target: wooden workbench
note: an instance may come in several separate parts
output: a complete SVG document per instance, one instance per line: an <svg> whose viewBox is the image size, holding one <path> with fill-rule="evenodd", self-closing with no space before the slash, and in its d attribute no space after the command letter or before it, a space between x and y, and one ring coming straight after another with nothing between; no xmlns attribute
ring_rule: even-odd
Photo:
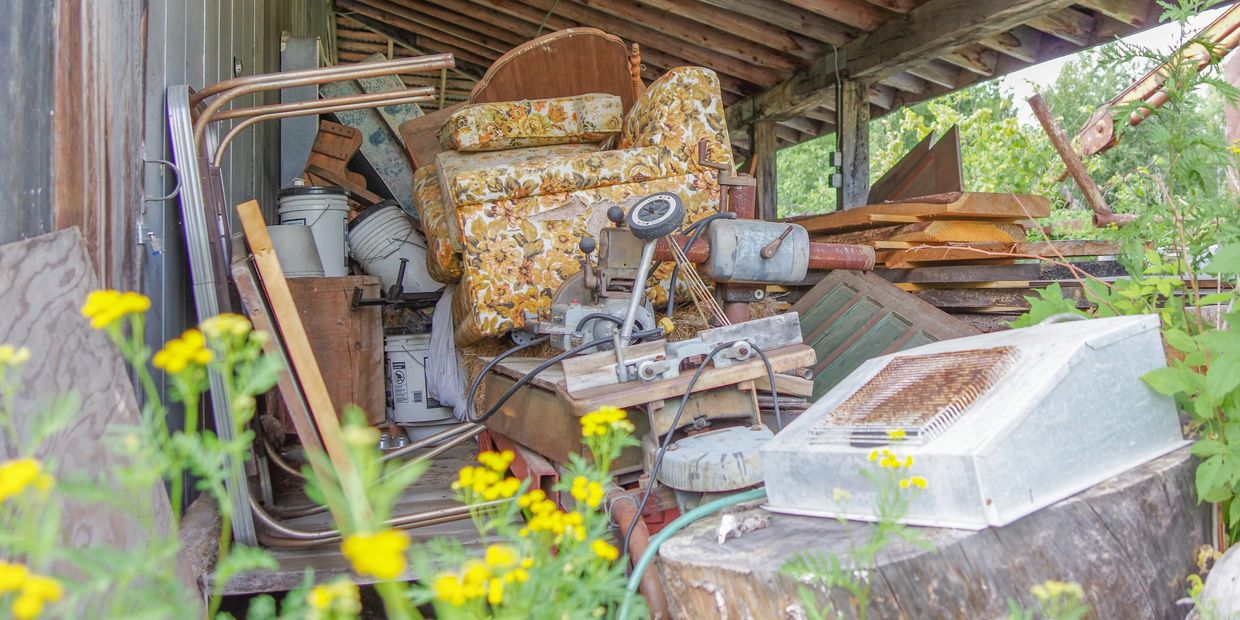
<svg viewBox="0 0 1240 620"><path fill-rule="evenodd" d="M1006 618L1009 598L1033 608L1030 587L1051 579L1081 583L1095 618L1182 618L1187 609L1175 605L1185 595L1187 575L1196 571L1194 560L1199 546L1209 542L1209 507L1197 504L1194 492L1195 461L1185 447L1006 526L975 531L929 528L915 528L929 542L929 550L901 541L880 554L868 615L872 618ZM835 553L842 556L865 541L872 524L768 513L755 505L745 510L769 516L769 525L720 545L716 539L720 515L705 519L669 539L661 548L658 562L673 615L678 618L804 618L796 578L779 572L782 565L799 552ZM847 592L817 590L819 603L829 600L839 609L850 610Z"/></svg>

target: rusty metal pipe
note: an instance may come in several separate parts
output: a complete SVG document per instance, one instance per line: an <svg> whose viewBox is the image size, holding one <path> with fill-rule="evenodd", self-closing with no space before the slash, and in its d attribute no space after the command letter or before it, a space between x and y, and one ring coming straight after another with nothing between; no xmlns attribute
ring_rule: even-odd
<svg viewBox="0 0 1240 620"><path fill-rule="evenodd" d="M872 247L862 245L810 242L809 270L829 270L838 269L867 271L874 269L875 253ZM669 235L658 240L654 258L658 261L674 261L673 253L670 242L682 246L688 242L688 237L684 235ZM709 240L700 238L690 247L683 250L690 263L703 264L708 260L710 249Z"/></svg>
<svg viewBox="0 0 1240 620"><path fill-rule="evenodd" d="M322 81L308 83L319 83L347 79L353 71L357 71L357 64L364 64L368 67L390 70L391 73L398 73L402 70L413 71L430 60L441 61L446 58L450 64L446 68L454 68L454 59L450 53L428 56L408 57L371 63L360 63L328 66L295 71L259 74L228 79L207 86L191 95L190 100L191 109L211 96L244 86L261 85L283 79L318 78Z"/></svg>
<svg viewBox="0 0 1240 620"><path fill-rule="evenodd" d="M299 71L282 74L265 74L266 80L249 82L221 92L216 98L210 101L198 116L194 124L194 144L201 144L208 124L214 121L214 115L218 113L223 106L240 96L257 92L352 79L379 77L405 71L427 71L454 67L454 62L450 54L403 59L407 64L394 66L395 61L380 63L360 63L356 65L339 65L330 69L344 69L338 72L324 75L325 69ZM249 76L255 78L260 76Z"/></svg>
<svg viewBox="0 0 1240 620"><path fill-rule="evenodd" d="M629 542L628 554L631 563L644 554L649 544L650 535L646 525L637 512L637 505L633 498L617 487L613 487L609 504L611 514L621 531L628 531L635 522ZM667 598L656 573L649 570L642 576L638 590L644 596L652 619L670 618Z"/></svg>
<svg viewBox="0 0 1240 620"><path fill-rule="evenodd" d="M468 506L457 506L415 513L387 520L384 526L402 529L413 529L429 525L469 518L472 510L496 506L513 500L505 499ZM261 506L251 494L250 505L256 519L278 537L300 541L326 543L340 540L340 532L334 529L318 530L303 530L289 526L276 519Z"/></svg>
<svg viewBox="0 0 1240 620"><path fill-rule="evenodd" d="M266 114L309 109L332 105L339 105L352 103L382 102L390 99L404 97L423 96L432 97L435 93L434 87L418 87L404 90L380 92L320 99L230 109L216 114L213 122L217 122Z"/></svg>
<svg viewBox="0 0 1240 620"><path fill-rule="evenodd" d="M216 150L212 163L216 168L220 167L227 149L232 140L249 127L260 122L285 118L376 107L376 101L368 102L334 105L305 109L301 109L250 117L239 123L230 130L221 141ZM388 100L379 100L385 105L390 105L428 101L432 100L433 96L404 96Z"/></svg>

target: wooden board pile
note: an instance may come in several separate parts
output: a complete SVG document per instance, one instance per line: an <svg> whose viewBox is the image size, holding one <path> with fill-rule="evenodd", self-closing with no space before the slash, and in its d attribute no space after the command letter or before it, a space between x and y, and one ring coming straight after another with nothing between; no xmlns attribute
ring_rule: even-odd
<svg viewBox="0 0 1240 620"><path fill-rule="evenodd" d="M1049 216L1050 202L1043 197L1006 193L953 192L868 206L789 220L805 226L815 241L872 245L876 251L877 274L949 313L958 314L986 332L997 328L1029 307L1024 298L1035 290L1061 280L1067 285L1076 284L1076 277L1064 263L1080 264L1083 271L1106 278L1125 275L1112 258L1119 250L1118 242L1089 240L1027 241L1026 228L1037 218ZM1069 292L1085 303L1078 286Z"/></svg>

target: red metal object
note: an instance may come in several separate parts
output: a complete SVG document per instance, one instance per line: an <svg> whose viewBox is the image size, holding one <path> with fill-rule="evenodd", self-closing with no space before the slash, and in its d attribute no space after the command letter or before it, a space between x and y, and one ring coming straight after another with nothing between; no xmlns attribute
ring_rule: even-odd
<svg viewBox="0 0 1240 620"><path fill-rule="evenodd" d="M514 475L522 479L530 480L530 489L542 489L552 501L559 503L559 493L553 489L559 480L559 473L552 464L540 455L505 436L488 429L479 435L479 450L491 450L499 452L510 450L516 455L510 468Z"/></svg>
<svg viewBox="0 0 1240 620"><path fill-rule="evenodd" d="M873 247L859 245L810 242L809 270L829 270L838 269L867 271L874 269L875 255ZM669 235L658 240L654 256L657 261L674 261L672 249L669 243L673 242L681 246L687 243L688 237L684 235ZM710 251L709 241L700 237L691 247L685 249L685 254L691 264L702 264L707 261Z"/></svg>

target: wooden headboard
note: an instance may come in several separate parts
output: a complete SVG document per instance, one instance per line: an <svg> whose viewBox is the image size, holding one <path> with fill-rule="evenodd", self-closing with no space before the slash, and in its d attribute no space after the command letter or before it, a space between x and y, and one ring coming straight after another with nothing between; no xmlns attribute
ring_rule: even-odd
<svg viewBox="0 0 1240 620"><path fill-rule="evenodd" d="M572 96L590 93L606 93L620 96L626 113L635 100L628 50L621 39L594 28L571 28L548 34L519 45L498 58L471 91L470 103L483 103Z"/></svg>

